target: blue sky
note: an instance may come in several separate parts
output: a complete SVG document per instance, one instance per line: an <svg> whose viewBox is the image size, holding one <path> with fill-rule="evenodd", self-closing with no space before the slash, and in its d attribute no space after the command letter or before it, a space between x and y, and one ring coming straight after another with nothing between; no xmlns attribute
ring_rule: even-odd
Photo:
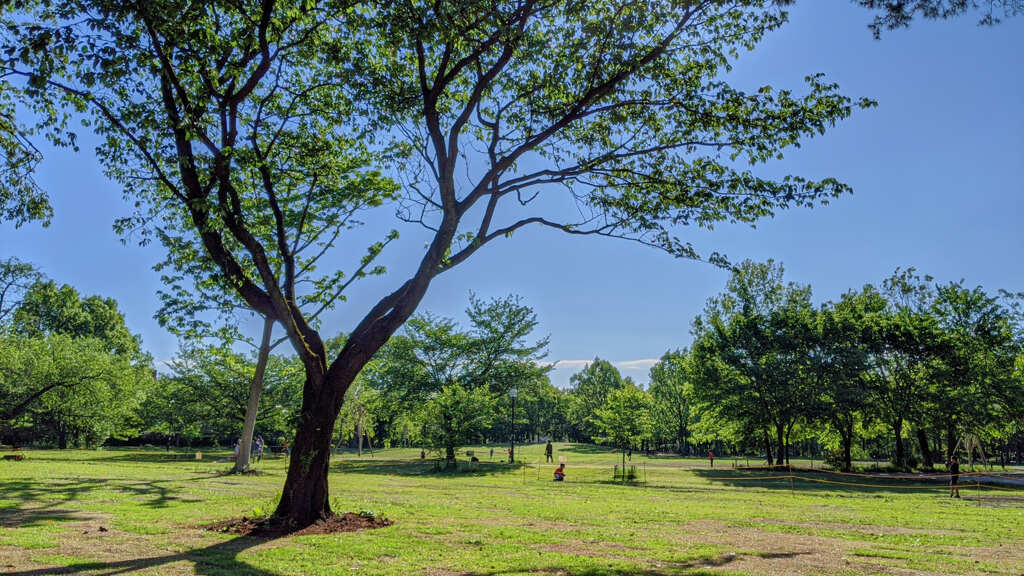
<svg viewBox="0 0 1024 576"><path fill-rule="evenodd" d="M741 87L771 86L800 88L804 75L823 71L849 95L870 97L880 102L877 109L862 111L767 170L815 177L834 176L852 185L856 193L822 208L784 212L756 227L722 226L712 231L680 230L678 235L706 253L715 249L735 260L773 258L784 263L789 280L812 284L817 301L834 299L847 290L883 280L898 266L914 266L942 281L964 279L969 285L1024 290L1024 255L1024 75L1019 60L1024 51L1024 19L1012 20L994 28L978 28L970 17L946 22L917 22L910 30L890 32L876 42L865 27L871 16L842 0L816 0L798 4L790 23L737 63L732 80ZM550 230L528 229L492 245L434 283L420 309L461 319L470 290L484 297L518 293L535 309L541 321L539 333L551 335L549 359L560 361L551 378L559 386L595 355L612 361L641 384L652 362L667 350L688 345L690 323L709 297L723 290L727 272L706 264L676 259L648 248L615 240L571 237ZM117 298L132 330L143 335L144 344L160 361L173 358L177 342L153 321L159 278L150 268L160 259L159 248L123 245L110 228L114 218L130 212L117 187L103 177L85 139L82 153L49 151L37 178L51 193L56 213L51 227L0 225L0 258L12 255L39 265L49 277L88 293ZM349 330L381 292L397 285L414 264L423 245L421 230L399 225L404 239L383 258L395 274L357 284L346 302L324 319L325 334Z"/></svg>

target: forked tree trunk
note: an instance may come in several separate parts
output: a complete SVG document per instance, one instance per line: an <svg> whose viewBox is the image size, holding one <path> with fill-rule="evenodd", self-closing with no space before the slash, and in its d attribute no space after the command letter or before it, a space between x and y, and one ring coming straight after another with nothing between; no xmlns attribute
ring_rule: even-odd
<svg viewBox="0 0 1024 576"><path fill-rule="evenodd" d="M268 361L270 349L270 342L274 324L273 319L265 318L258 355L257 362L250 388L242 434L239 449L234 468L235 472L240 473L245 471L249 468L251 457L251 451L254 433L255 423L258 415L259 403L263 387L265 372Z"/></svg>
<svg viewBox="0 0 1024 576"><path fill-rule="evenodd" d="M274 514L274 521L295 528L302 528L332 514L328 492L328 476L333 428L343 404L345 393L371 358L412 314L422 299L457 229L457 220L451 220L446 216L416 275L375 305L352 332L338 357L328 364L325 357L308 356L304 359L306 379L303 389L303 402L281 498Z"/></svg>

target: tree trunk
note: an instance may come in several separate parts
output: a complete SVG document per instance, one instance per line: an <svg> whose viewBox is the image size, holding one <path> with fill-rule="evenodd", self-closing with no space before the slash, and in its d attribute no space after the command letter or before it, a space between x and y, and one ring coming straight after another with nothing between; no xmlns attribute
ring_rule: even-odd
<svg viewBox="0 0 1024 576"><path fill-rule="evenodd" d="M363 432L361 419L357 421L356 425L357 447L357 452L359 457L363 456L362 455L363 441Z"/></svg>
<svg viewBox="0 0 1024 576"><path fill-rule="evenodd" d="M895 449L895 454L894 463L897 468L902 469L905 467L904 446L902 436L902 429L903 421L901 417L895 420L893 426L896 440Z"/></svg>
<svg viewBox="0 0 1024 576"><path fill-rule="evenodd" d="M446 446L446 462L447 462L446 466L454 464L456 460L455 450L455 446Z"/></svg>
<svg viewBox="0 0 1024 576"><path fill-rule="evenodd" d="M303 390L303 403L282 495L274 515L277 521L293 528L302 528L332 514L328 498L328 473L330 461L331 436L347 390L361 370L415 310L425 293L457 229L457 221L452 221L446 216L435 239L415 276L377 303L354 329L338 356L327 365L323 348L318 349L321 356L307 354L304 360L306 379ZM303 344L292 337L293 348Z"/></svg>
<svg viewBox="0 0 1024 576"><path fill-rule="evenodd" d="M270 342L274 324L273 319L265 318L256 366L250 388L240 445L234 468L237 473L243 472L249 469L254 431L264 380L265 372L270 350Z"/></svg>
<svg viewBox="0 0 1024 576"><path fill-rule="evenodd" d="M778 424L776 426L776 445L777 449L776 460L776 465L780 466L784 464L784 439L783 426Z"/></svg>
<svg viewBox="0 0 1024 576"><path fill-rule="evenodd" d="M924 468L930 469L934 467L934 462L928 440L926 431L920 427L916 427L916 434L922 455Z"/></svg>
<svg viewBox="0 0 1024 576"><path fill-rule="evenodd" d="M845 430L841 430L841 440L843 452L842 471L846 472L850 472L852 468L852 456L853 428L851 424Z"/></svg>
<svg viewBox="0 0 1024 576"><path fill-rule="evenodd" d="M330 461L331 438L338 411L333 408L333 402L327 402L308 392L311 387L307 380L304 393L302 413L291 452L287 476L281 498L274 515L280 521L292 528L301 528L332 515L328 497L328 473Z"/></svg>
<svg viewBox="0 0 1024 576"><path fill-rule="evenodd" d="M946 457L946 461L949 462L954 455L957 445L955 435L955 430L952 424L947 424L946 431L947 452Z"/></svg>
<svg viewBox="0 0 1024 576"><path fill-rule="evenodd" d="M790 437L792 426L787 426L785 434L785 462L788 467L790 463L789 457L790 453Z"/></svg>

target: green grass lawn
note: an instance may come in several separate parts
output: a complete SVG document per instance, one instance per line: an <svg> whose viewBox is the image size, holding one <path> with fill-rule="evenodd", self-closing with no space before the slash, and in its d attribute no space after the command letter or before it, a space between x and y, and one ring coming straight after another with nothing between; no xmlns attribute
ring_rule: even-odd
<svg viewBox="0 0 1024 576"><path fill-rule="evenodd" d="M650 458L633 454L643 484L612 483L612 467L621 455L597 447L558 444L555 452L569 461L567 483L551 482L552 465L543 463L543 445L517 447L517 455L530 465L503 465L504 447L496 447L493 463L487 447L473 449L483 461L470 471L440 474L413 449L388 449L358 458L353 453L335 457L331 485L334 511L371 511L395 521L391 527L355 533L295 536L269 540L204 531L203 524L239 516L258 516L271 512L284 478L285 458L264 460L256 477L223 475L230 465L211 461L225 454L205 454L202 461L158 450L34 451L22 462L0 462L0 574L305 575L351 574L498 575L531 574L588 576L644 574L1024 574L1024 491L983 489L980 507L975 489L965 487L962 500L949 499L945 486L849 477L865 486L824 484L840 477L810 474L807 480L771 479L772 473L732 469L732 459L718 459L712 472L704 459Z"/></svg>

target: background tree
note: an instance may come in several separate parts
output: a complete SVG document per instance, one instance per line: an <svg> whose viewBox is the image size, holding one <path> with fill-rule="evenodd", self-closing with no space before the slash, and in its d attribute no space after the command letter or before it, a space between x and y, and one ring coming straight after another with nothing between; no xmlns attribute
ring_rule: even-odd
<svg viewBox="0 0 1024 576"><path fill-rule="evenodd" d="M651 400L649 395L631 383L627 383L608 394L605 404L594 413L594 422L602 435L605 442L621 449L623 470L625 479L626 451L650 437L651 431Z"/></svg>
<svg viewBox="0 0 1024 576"><path fill-rule="evenodd" d="M161 402L166 401L166 416L149 422L150 429L167 429L175 433L182 420L200 423L200 429L193 432L203 437L234 442L247 415L251 383L259 361L255 352L248 355L237 352L226 346L211 346L208 342L201 345L184 346L170 366L172 374L159 380L159 388L169 388L172 392L158 396ZM275 441L279 435L291 436L294 423L289 423L289 415L297 414L301 396L302 370L295 358L270 355L266 360L266 371L260 403L256 412L255 424L268 441Z"/></svg>
<svg viewBox="0 0 1024 576"><path fill-rule="evenodd" d="M576 441L591 442L600 435L600 428L594 419L598 410L604 407L611 393L631 383L624 380L618 370L609 362L596 357L584 368L570 377L569 402L569 424Z"/></svg>
<svg viewBox="0 0 1024 576"><path fill-rule="evenodd" d="M680 454L688 453L689 424L692 392L688 367L689 351L685 350L666 352L650 371L650 384L648 389L652 402L652 422L656 436L665 439L671 439Z"/></svg>
<svg viewBox="0 0 1024 576"><path fill-rule="evenodd" d="M536 314L516 296L482 300L471 295L466 312L470 322L469 330L462 330L454 320L425 314L414 317L406 325L404 334L392 339L383 349L366 374L367 381L381 393L382 404L392 406L393 411L415 414L448 386L452 392L451 401L478 397L469 393L484 389L494 399L504 397L510 388L517 388L527 411L519 411L519 417L527 417L546 407L545 396L551 397L545 373L551 368L542 363L548 342L546 337L530 343L529 338L537 323ZM511 432L507 417L488 421L482 433L508 438ZM534 425L522 426L517 422L516 431L529 434ZM448 412L453 419L466 412ZM452 423L449 428L456 429L460 424ZM483 421L474 417L475 426Z"/></svg>
<svg viewBox="0 0 1024 576"><path fill-rule="evenodd" d="M6 366L3 370L6 401L5 419L24 416L23 422L34 427L36 437L55 441L63 449L72 441L80 444L95 445L113 434L125 431L125 423L143 397L143 392L152 378L150 357L141 350L140 339L129 331L115 301L101 296L81 296L73 287L46 280L37 280L25 290L18 305L11 313L5 344L8 348Z"/></svg>
<svg viewBox="0 0 1024 576"><path fill-rule="evenodd" d="M468 444L480 442L486 429L494 418L496 398L486 387L466 388L457 383L443 385L440 391L424 403L418 414L422 437L427 446L438 451L443 450L446 462L450 466L455 465L455 454L458 447Z"/></svg>
<svg viewBox="0 0 1024 576"><path fill-rule="evenodd" d="M895 446L892 461L897 468L907 468L906 451L904 441L904 426L908 421L917 425L922 421L928 403L934 399L930 376L941 367L937 362L937 355L941 345L939 327L936 318L928 311L934 295L931 277L918 275L913 268L898 270L883 283L883 292L889 302L886 311L879 323L879 347L872 356L872 369L869 383L880 415L893 431Z"/></svg>
<svg viewBox="0 0 1024 576"><path fill-rule="evenodd" d="M74 337L92 337L102 342L110 353L138 357L141 352L141 339L128 330L123 316L114 300L95 295L83 297L70 285L58 285L54 281L40 280L30 286L24 294L21 302L12 314L11 332L27 338L36 338L51 334L60 334Z"/></svg>
<svg viewBox="0 0 1024 576"><path fill-rule="evenodd" d="M783 267L771 261L762 264L746 261L734 269L723 295L710 299L703 315L694 321L694 360L701 384L693 389L701 405L728 419L743 422L746 429L763 429L767 459L771 459L771 439L775 440L775 464L781 465L788 460L789 437L794 427L806 414L812 395L809 365L809 335L814 322L809 287L783 282Z"/></svg>
<svg viewBox="0 0 1024 576"><path fill-rule="evenodd" d="M31 264L14 257L4 260L0 260L0 332L5 329L15 308L19 307L22 298L32 285L43 279L43 275Z"/></svg>
<svg viewBox="0 0 1024 576"><path fill-rule="evenodd" d="M1020 347L1014 336L1009 311L1004 308L997 297L988 295L980 286L969 290L960 282L938 286L932 308L939 324L943 343L941 360L945 369L935 378L934 407L935 424L946 433L947 459L951 456L958 440L964 434L977 435L991 424L997 424L1008 415L1002 403L1006 396L999 391L1012 389L1013 366Z"/></svg>
<svg viewBox="0 0 1024 576"><path fill-rule="evenodd" d="M303 408L277 518L301 527L330 512L326 488L330 437L346 391L363 367L415 310L435 277L463 262L488 243L532 224L573 233L627 238L686 257L696 257L695 249L672 234L674 226L729 221L752 222L786 207L811 205L850 189L833 179L761 178L743 167L771 160L870 102L850 100L819 75L809 77L802 95L765 86L752 94L732 88L722 78L741 48L751 48L786 21L780 3L767 0L676 2L645 6L614 0L581 7L575 2L494 2L386 3L340 15L334 3L213 2L119 3L105 0L42 1L20 6L6 21L0 48L13 56L2 72L26 78L25 89L38 111L52 119L63 104L88 113L103 142L98 151L105 168L142 210L135 224L193 230L207 257L251 308L283 326L306 371ZM403 180L401 218L426 225L431 235L417 269L368 309L339 354L328 359L322 339L300 304L295 246L303 244L306 196L277 188L267 173L294 172L305 183L316 173L357 180L352 204L379 204L390 193L365 166L369 161L392 170ZM559 192L578 205L581 219L543 208ZM361 155L360 142L373 146L380 156Z"/></svg>
<svg viewBox="0 0 1024 576"><path fill-rule="evenodd" d="M852 469L852 452L857 428L872 409L868 387L868 372L871 367L871 355L875 352L878 341L877 321L888 305L886 300L874 287L867 285L859 292L847 292L838 302L824 305L818 314L816 330L817 344L812 357L815 392L812 418L831 427L840 438L840 467L844 472Z"/></svg>

